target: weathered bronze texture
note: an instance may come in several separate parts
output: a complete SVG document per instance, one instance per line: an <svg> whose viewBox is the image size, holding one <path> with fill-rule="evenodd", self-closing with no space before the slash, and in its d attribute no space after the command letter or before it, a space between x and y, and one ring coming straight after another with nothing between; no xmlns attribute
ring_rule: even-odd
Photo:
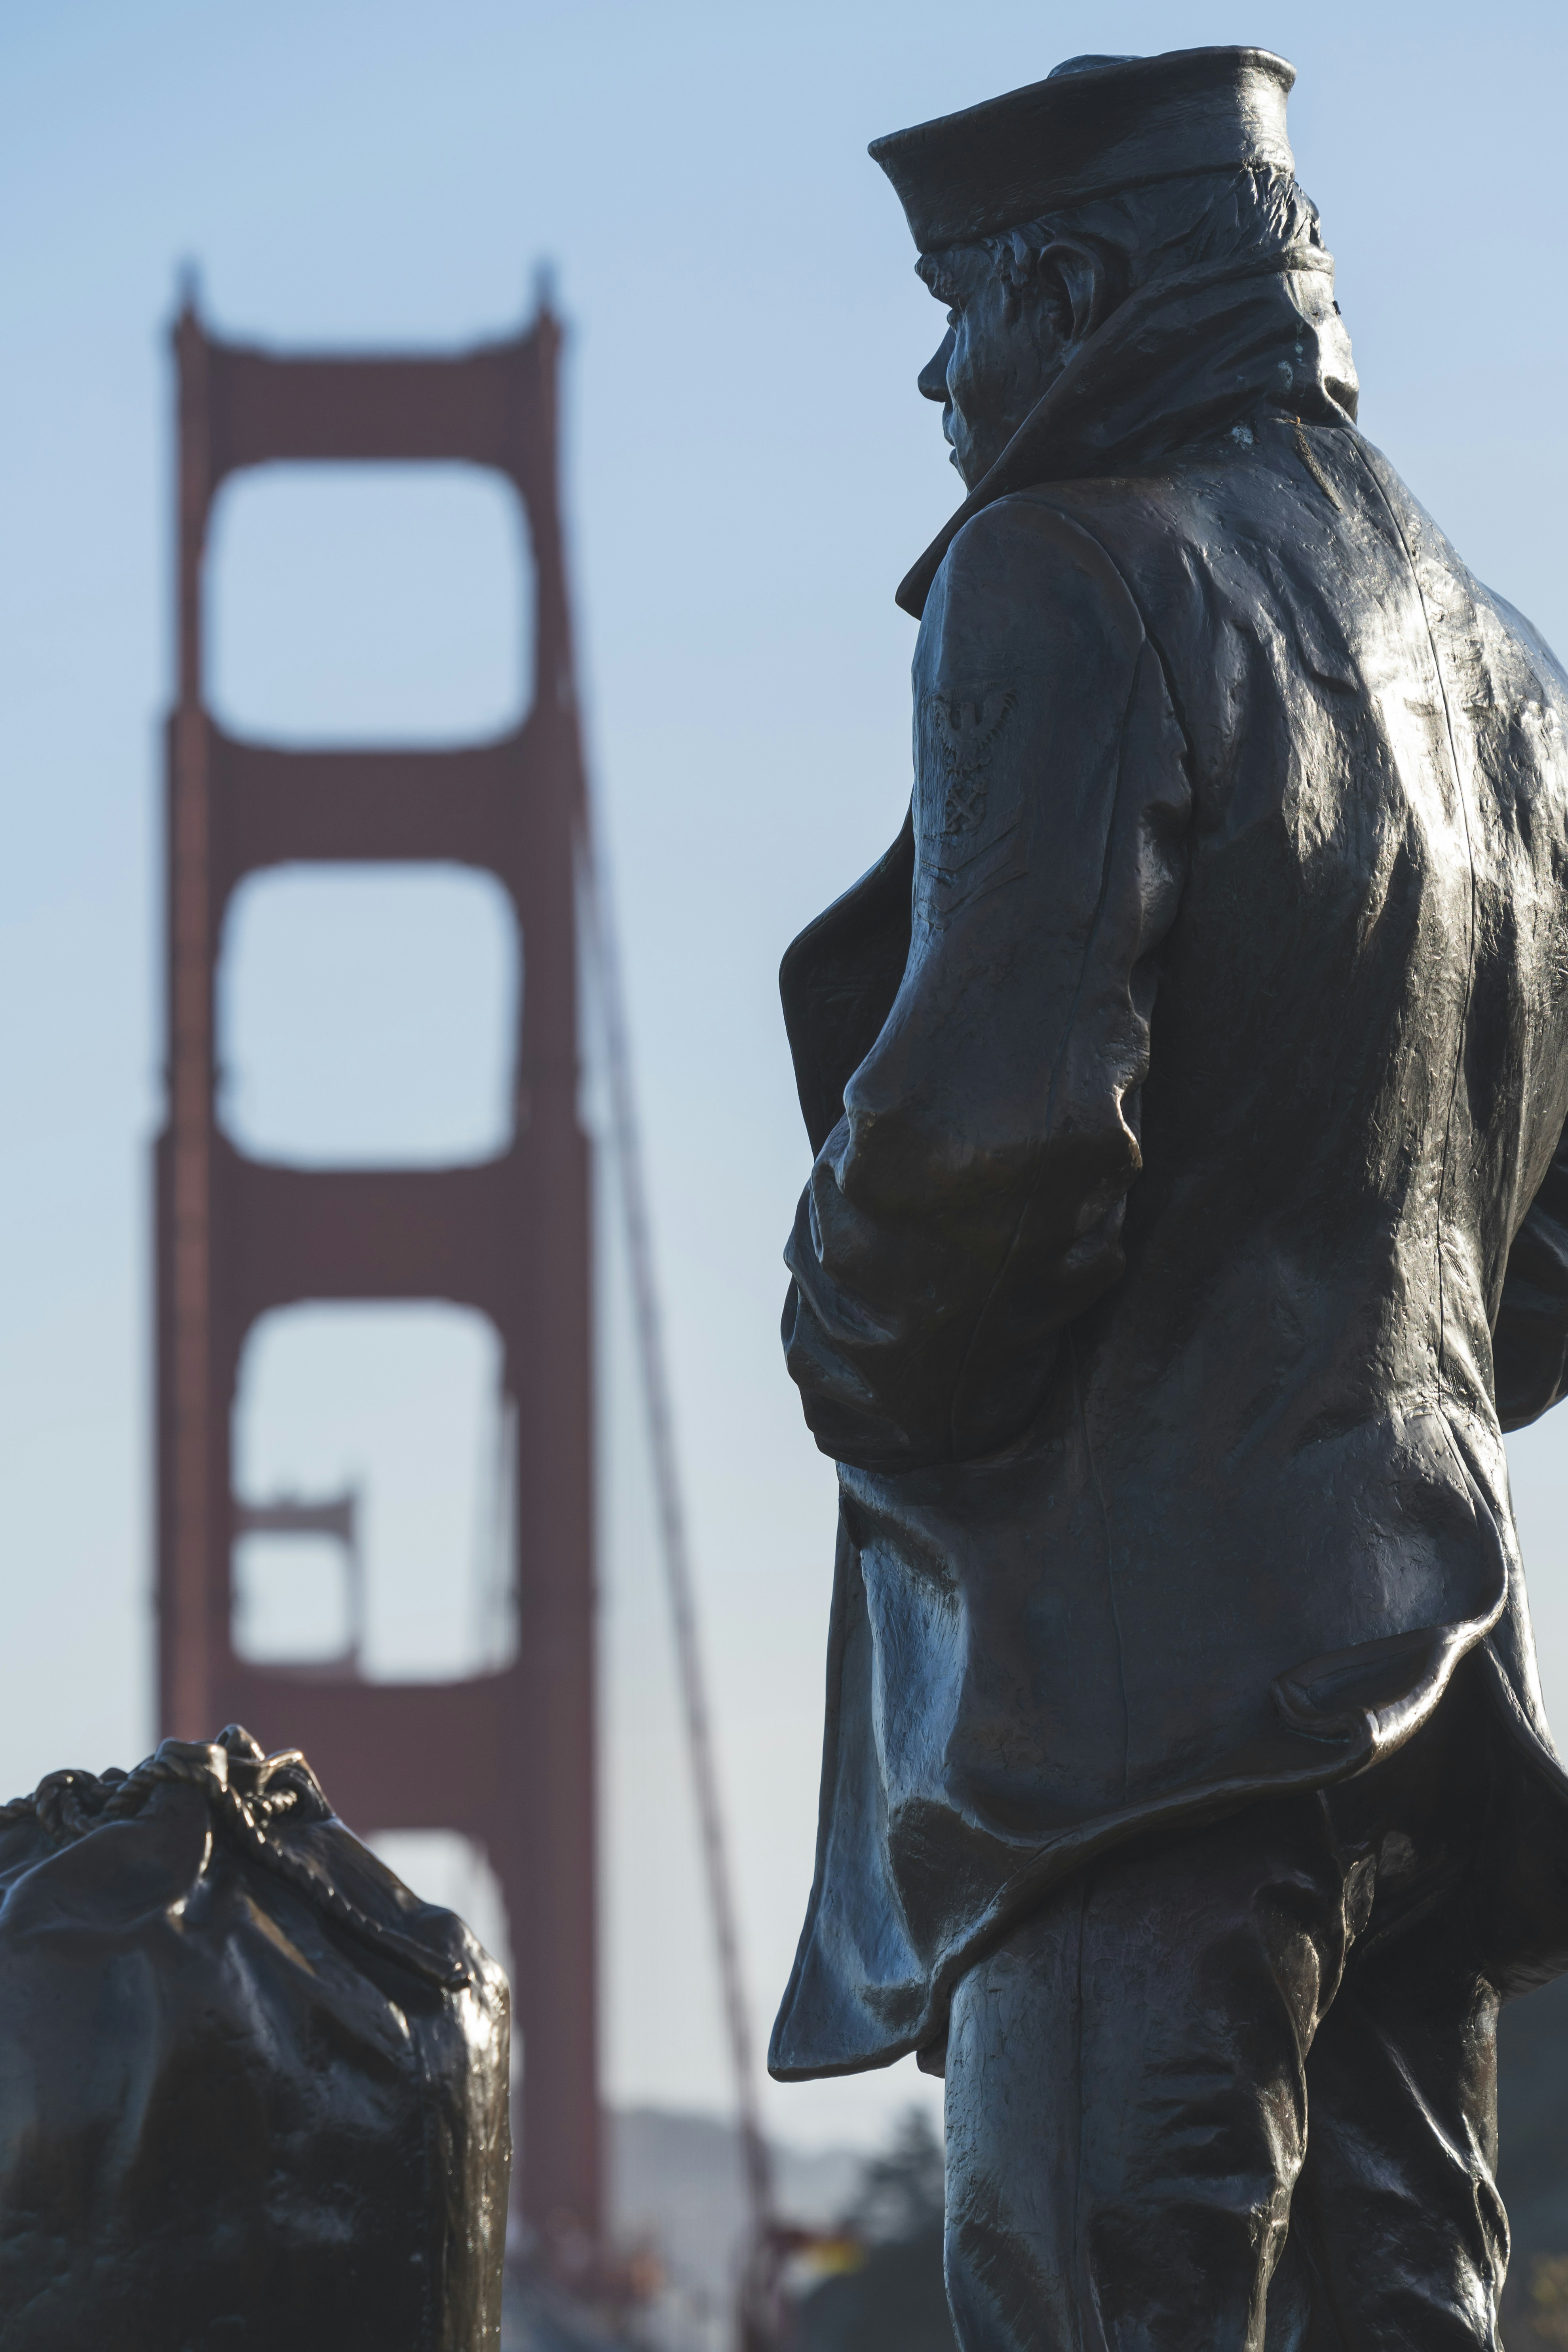
<svg viewBox="0 0 1568 2352"><path fill-rule="evenodd" d="M1294 182L1283 126L1291 68L1255 49L1083 60L989 106L879 142L950 329L923 375L969 495L899 592L916 615L914 800L894 847L788 950L781 983L815 1166L788 1250L787 1361L842 1494L817 1876L771 2057L783 2078L876 2067L911 2051L949 2077L950 2288L968 2348L1115 2343L1294 2347L1330 2325L1344 2345L1487 2343L1507 2242L1495 2193L1490 2048L1497 2003L1568 1960L1568 1789L1543 1718L1500 1433L1555 1402L1568 1345L1568 680L1528 623L1477 583L1356 425L1356 378L1315 210Z"/></svg>
<svg viewBox="0 0 1568 2352"><path fill-rule="evenodd" d="M297 1751L271 1756L234 1726L212 1744L167 1741L132 1773L57 1772L0 1815L0 2338L16 2352L234 2345L238 2352L498 2352L507 2206L508 1994L501 1972L455 1916L420 1902L337 1819Z"/></svg>
<svg viewBox="0 0 1568 2352"><path fill-rule="evenodd" d="M559 326L545 310L524 334L454 356L285 356L213 339L189 306L179 319L179 698L168 736L168 1118L158 1153L160 1706L164 1730L186 1738L230 1717L310 1754L357 1830L458 1829L485 1849L506 1896L525 2074L521 2118L521 2208L535 2229L597 2241L601 2221L596 2018L595 1798L588 1147L579 1120L575 867L583 777L556 470ZM233 1646L231 1418L240 1350L258 1316L293 1301L435 1297L479 1308L502 1334L507 1389L517 1405L518 1657L508 1667L459 1682L388 1684L247 1663ZM496 469L519 494L536 578L533 706L515 733L453 750L282 750L225 734L205 707L201 634L203 555L214 494L236 469L282 460L460 460ZM510 896L527 951L514 1136L497 1158L448 1169L307 1171L247 1158L220 1133L215 1111L214 982L226 905L246 875L297 860L455 860L495 874Z"/></svg>

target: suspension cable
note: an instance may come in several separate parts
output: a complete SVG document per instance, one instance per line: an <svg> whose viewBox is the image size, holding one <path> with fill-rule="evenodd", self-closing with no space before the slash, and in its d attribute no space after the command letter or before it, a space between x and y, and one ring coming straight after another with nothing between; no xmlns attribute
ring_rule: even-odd
<svg viewBox="0 0 1568 2352"><path fill-rule="evenodd" d="M736 2099L753 2247L763 2246L774 2224L773 2165L760 2119L751 2017L743 1980L726 1836L715 1768L709 1704L697 1623L686 1518L679 1472L660 1304L656 1278L613 904L605 861L589 837L583 860L587 923L608 1066L611 1120L632 1284L641 1380L656 1491L661 1547Z"/></svg>

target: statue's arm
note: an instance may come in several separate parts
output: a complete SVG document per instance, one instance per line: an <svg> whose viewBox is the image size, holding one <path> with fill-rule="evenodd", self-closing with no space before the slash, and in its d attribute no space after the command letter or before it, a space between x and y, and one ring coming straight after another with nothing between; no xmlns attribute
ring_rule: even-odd
<svg viewBox="0 0 1568 2352"><path fill-rule="evenodd" d="M1510 1252L1493 1340L1496 1394L1501 1426L1507 1431L1531 1423L1568 1392L1568 1136L1566 1132Z"/></svg>
<svg viewBox="0 0 1568 2352"><path fill-rule="evenodd" d="M1185 751L1160 661L1121 574L1098 543L1064 515L1012 500L980 516L954 543L928 606L917 660L912 918L908 957L891 1007L842 1091L842 1112L822 1143L786 1256L795 1279L784 1316L787 1355L818 1444L843 1460L893 1467L976 1455L1007 1443L1038 1411L1054 1370L1061 1328L1121 1277L1122 1204L1141 1164L1137 1130L1160 945L1173 918L1185 870L1189 793Z"/></svg>

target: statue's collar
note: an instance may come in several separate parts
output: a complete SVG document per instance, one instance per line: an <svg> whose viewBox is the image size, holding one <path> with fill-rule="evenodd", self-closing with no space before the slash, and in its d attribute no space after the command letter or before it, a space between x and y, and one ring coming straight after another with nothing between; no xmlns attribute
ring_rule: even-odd
<svg viewBox="0 0 1568 2352"><path fill-rule="evenodd" d="M1234 260L1153 280L1129 297L1079 352L900 585L896 601L918 619L949 544L972 517L1002 497L1036 485L1135 468L1217 430L1267 397L1313 423L1353 424L1358 386L1348 340L1332 299L1332 259L1319 248L1301 246L1240 266Z"/></svg>

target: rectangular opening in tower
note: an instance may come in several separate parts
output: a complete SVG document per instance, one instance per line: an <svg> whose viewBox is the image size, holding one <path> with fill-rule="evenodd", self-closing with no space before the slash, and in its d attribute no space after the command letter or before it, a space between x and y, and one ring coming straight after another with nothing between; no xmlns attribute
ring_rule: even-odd
<svg viewBox="0 0 1568 2352"><path fill-rule="evenodd" d="M226 923L218 980L219 1118L228 1137L250 1155L302 1167L433 1166L480 1160L504 1150L513 1137L522 950L510 897L493 877L455 865L328 865L284 866L250 877L235 895Z"/></svg>
<svg viewBox="0 0 1568 2352"><path fill-rule="evenodd" d="M205 593L210 708L230 731L283 744L441 743L494 735L516 724L531 702L533 576L516 495L498 475L459 464L272 464L232 478L220 488L214 513Z"/></svg>
<svg viewBox="0 0 1568 2352"><path fill-rule="evenodd" d="M255 1663L324 1664L358 1654L356 1670L371 1680L447 1681L506 1664L513 1650L514 1432L502 1392L500 1340L489 1320L473 1310L433 1301L410 1304L310 1302L266 1314L252 1330L241 1359L234 1424L235 1498L252 1519L291 1501L306 1510L353 1499L351 1538L263 1529L237 1534L234 1553L236 1648ZM363 1587L355 1622L355 1565Z"/></svg>

